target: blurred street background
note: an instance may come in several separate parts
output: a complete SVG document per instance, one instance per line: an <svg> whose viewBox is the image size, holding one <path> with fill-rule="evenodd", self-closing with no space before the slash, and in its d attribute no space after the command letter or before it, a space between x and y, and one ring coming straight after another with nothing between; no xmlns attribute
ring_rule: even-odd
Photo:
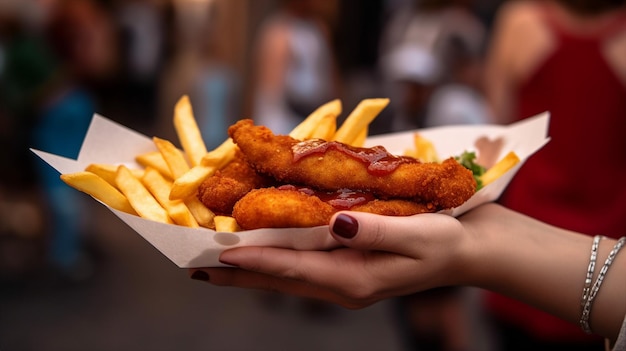
<svg viewBox="0 0 626 351"><path fill-rule="evenodd" d="M24 272L21 281L8 280L5 268L0 293L0 351L30 350L34 351L103 350L344 350L402 350L392 315L392 309L387 302L359 311L348 311L338 307L306 303L294 298L285 298L229 288L217 288L188 278L187 271L178 268L101 205L90 209L91 244L97 248L88 267L90 276L77 281L62 280L45 270ZM3 256L10 249L26 254L25 243L10 243L4 240Z"/></svg>
<svg viewBox="0 0 626 351"><path fill-rule="evenodd" d="M404 350L403 326L396 313L396 303L390 300L359 311L293 298L211 286L193 281L104 207L60 182L57 173L27 150L32 147L69 157L76 157L93 112L98 113L147 135L176 141L172 120L174 103L183 95L188 94L208 147L215 147L225 139L227 126L241 118L254 118L278 131L288 130L317 106L340 97L346 114L364 97L391 97L392 103L371 126L371 134L449 123L481 123L487 121L476 78L500 0L424 1L422 11L413 13L416 1L401 0L0 0L0 294L0 351L41 350ZM461 119L446 120L432 93L453 81L472 91ZM422 18L412 23L413 14Z"/></svg>

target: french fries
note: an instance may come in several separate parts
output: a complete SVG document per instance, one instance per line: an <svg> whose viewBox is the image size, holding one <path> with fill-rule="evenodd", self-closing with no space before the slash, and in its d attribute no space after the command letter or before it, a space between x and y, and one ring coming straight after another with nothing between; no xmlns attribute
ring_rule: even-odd
<svg viewBox="0 0 626 351"><path fill-rule="evenodd" d="M406 156L410 156L419 160L423 162L439 162L440 160L434 144L429 140L418 133L414 133L413 138L413 149L406 150L405 153Z"/></svg>
<svg viewBox="0 0 626 351"><path fill-rule="evenodd" d="M205 178L224 166L234 158L236 146L230 138L214 150L207 152L192 111L188 96L183 96L175 106L174 123L183 150L179 149L170 141L153 136L153 141L157 150L137 155L135 159L144 169L131 169L122 165L91 164L85 169L90 172L80 172L60 176L67 184L94 197L110 207L156 221L190 227L198 227L215 228L215 214L203 205L195 195L197 188Z"/></svg>
<svg viewBox="0 0 626 351"><path fill-rule="evenodd" d="M311 139L320 139L327 140L331 139L334 135L336 131L337 127L337 116L330 114L322 118L312 132L310 136Z"/></svg>
<svg viewBox="0 0 626 351"><path fill-rule="evenodd" d="M485 172L481 177L483 187L491 183L500 177L514 166L520 162L519 158L516 153L512 152L507 153L503 158Z"/></svg>
<svg viewBox="0 0 626 351"><path fill-rule="evenodd" d="M377 98L375 99L365 99L361 101L345 120L332 139L346 144L353 145L358 140L362 133L380 112L388 105L390 100L386 98Z"/></svg>
<svg viewBox="0 0 626 351"><path fill-rule="evenodd" d="M179 139L185 152L189 158L191 165L195 166L199 164L201 159L207 152L206 146L202 137L193 113L189 97L185 95L176 103L174 117L174 125Z"/></svg>
<svg viewBox="0 0 626 351"><path fill-rule="evenodd" d="M157 137L153 137L153 141L161 154L166 164L172 175L175 179L181 176L185 173L190 169L189 165L185 159L183 152L177 148L174 144L167 140L162 139Z"/></svg>
<svg viewBox="0 0 626 351"><path fill-rule="evenodd" d="M113 186L117 188L115 181L117 170L117 166L113 165L103 164L89 164L85 169L85 171L90 172L95 174L106 181ZM143 170L135 169L130 169L134 176L138 178L142 177L144 172Z"/></svg>
<svg viewBox="0 0 626 351"><path fill-rule="evenodd" d="M172 175L168 165L163 158L162 154L158 151L153 151L138 155L134 158L141 166L146 167L151 167L156 169L165 176L170 179L174 179L173 175Z"/></svg>
<svg viewBox="0 0 626 351"><path fill-rule="evenodd" d="M199 164L180 175L174 182L170 195L170 199L185 199L195 194L201 183L208 177L227 164L234 158L236 150L236 146L230 138L229 138L214 150L204 155Z"/></svg>
<svg viewBox="0 0 626 351"><path fill-rule="evenodd" d="M84 171L70 174L62 174L60 177L65 183L93 197L114 209L131 214L137 214L124 194L123 194L114 186L99 176L91 172Z"/></svg>
<svg viewBox="0 0 626 351"><path fill-rule="evenodd" d="M164 178L162 174L153 168L147 168L144 173L141 180L144 185L167 212L176 224L189 227L199 227L199 225L195 218L185 203L181 200L169 200L169 193L171 186L171 182Z"/></svg>
<svg viewBox="0 0 626 351"><path fill-rule="evenodd" d="M215 228L214 220L215 214L210 210L195 196L192 196L184 200L184 201L189 210L192 214L195 219L200 226L208 228Z"/></svg>
<svg viewBox="0 0 626 351"><path fill-rule="evenodd" d="M335 99L319 107L306 117L304 121L297 126L288 135L295 139L302 140L313 138L320 138L328 140L335 134L336 124L336 119L341 114L342 106L340 99Z"/></svg>
<svg viewBox="0 0 626 351"><path fill-rule="evenodd" d="M116 182L117 186L126 197L137 213L142 217L164 223L174 224L166 210L162 207L146 188L141 181L132 174L126 166L120 165L118 168L116 176Z"/></svg>
<svg viewBox="0 0 626 351"><path fill-rule="evenodd" d="M361 147L364 145L368 135L368 128L367 126L363 128L359 134L357 134L353 141L352 141L350 145L357 147Z"/></svg>
<svg viewBox="0 0 626 351"><path fill-rule="evenodd" d="M218 232L236 232L240 230L240 228L238 224L234 218L229 216L216 216L214 220L215 220L215 230Z"/></svg>
<svg viewBox="0 0 626 351"><path fill-rule="evenodd" d="M194 167L175 180L170 193L169 198L173 200L178 199L184 199L194 195L200 185L205 179L213 174L217 171L217 167L206 167L202 165Z"/></svg>

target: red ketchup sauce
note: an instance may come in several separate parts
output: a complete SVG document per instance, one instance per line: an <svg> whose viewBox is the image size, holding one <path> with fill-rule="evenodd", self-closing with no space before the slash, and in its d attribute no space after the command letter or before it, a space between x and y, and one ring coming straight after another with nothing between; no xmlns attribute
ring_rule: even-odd
<svg viewBox="0 0 626 351"><path fill-rule="evenodd" d="M342 189L332 192L327 192L315 190L307 187L288 185L283 185L276 188L280 190L295 190L308 195L316 196L333 207L340 210L348 210L357 205L365 204L375 199L372 194L349 190L350 189Z"/></svg>
<svg viewBox="0 0 626 351"><path fill-rule="evenodd" d="M382 146L376 146L369 148L354 147L343 143L318 139L312 139L297 143L292 146L293 160L296 162L303 158L314 155L322 154L332 149L343 153L354 159L363 163L366 167L369 174L376 176L383 176L392 173L400 164L411 163L420 163L420 161L411 157L403 156L398 156L391 154Z"/></svg>

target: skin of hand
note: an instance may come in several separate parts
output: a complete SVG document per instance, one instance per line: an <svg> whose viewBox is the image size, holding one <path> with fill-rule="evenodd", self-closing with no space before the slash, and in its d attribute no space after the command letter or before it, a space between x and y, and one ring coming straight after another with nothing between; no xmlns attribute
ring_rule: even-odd
<svg viewBox="0 0 626 351"><path fill-rule="evenodd" d="M580 318L580 301L591 248L592 237L553 227L495 204L485 204L471 211L457 219L443 214L422 214L406 217L388 217L356 212L341 212L333 216L330 223L330 234L344 246L330 251L304 251L267 247L244 247L227 250L221 254L220 260L234 268L206 268L188 270L192 278L208 281L215 285L274 291L297 296L320 299L352 309L359 309L385 299L444 286L474 286L505 294L574 323ZM614 339L618 332L626 312L626 288L623 277L626 273L626 254L616 257L595 300L590 319L594 333ZM596 275L615 242L613 239L604 239L599 248Z"/></svg>

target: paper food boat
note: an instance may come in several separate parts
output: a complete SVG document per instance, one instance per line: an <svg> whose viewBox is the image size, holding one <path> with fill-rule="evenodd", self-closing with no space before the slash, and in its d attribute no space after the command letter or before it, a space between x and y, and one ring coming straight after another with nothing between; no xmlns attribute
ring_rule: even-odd
<svg viewBox="0 0 626 351"><path fill-rule="evenodd" d="M109 208L117 216L180 268L225 266L217 260L223 250L239 246L271 246L307 250L325 250L337 245L328 232L328 226L309 228L260 229L233 233L218 232L204 228L191 228L152 221ZM518 170L529 157L549 141L547 134L549 118L548 112L507 126L495 125L476 125L448 126L416 130L433 143L439 156L443 158L459 155L464 151L476 151L475 143L479 138L502 141L497 160L512 150L519 156L521 162L495 181L480 190L462 206L443 212L452 216L457 216L481 204L497 199ZM131 168L143 168L135 162L135 155L157 150L151 138L96 114L92 119L77 160L70 159L38 150L30 149L37 155L62 174L83 171L90 163L123 164ZM366 146L383 145L390 153L399 154L413 147L414 130L367 138Z"/></svg>

